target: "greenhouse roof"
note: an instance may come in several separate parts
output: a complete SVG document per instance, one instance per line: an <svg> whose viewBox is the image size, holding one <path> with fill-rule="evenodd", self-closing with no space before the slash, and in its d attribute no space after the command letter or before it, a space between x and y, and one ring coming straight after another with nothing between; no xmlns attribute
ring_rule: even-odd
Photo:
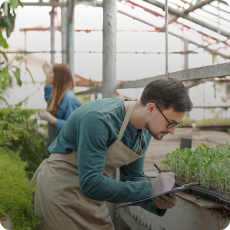
<svg viewBox="0 0 230 230"><path fill-rule="evenodd" d="M230 6L225 1L203 0L205 1L193 0L168 0L168 10L169 14L168 21L168 33L179 38L187 40L190 43L209 51L210 53L220 55L226 59L230 59ZM153 27L156 32L165 32L165 0L131 0L129 1L118 1L118 12ZM65 2L48 1L44 2L41 1L37 2L27 2L23 1L23 5L58 6L62 7L67 6ZM93 5L98 7L102 7L102 1L82 1L78 0L76 4L82 4ZM191 50L186 52L192 52Z"/></svg>
<svg viewBox="0 0 230 230"><path fill-rule="evenodd" d="M205 49L212 53L221 55L226 58L230 58L230 7L225 2L221 1L206 0L202 1L192 0L168 0L168 7L169 16L168 23L168 33L174 36L187 40L191 43ZM129 1L122 1L119 5L123 4L133 9L133 15L129 15L129 16L152 26L156 29L163 32L165 31L165 4L164 0L133 0ZM145 13L138 10L136 8L142 9ZM118 11L122 13L122 12L118 6ZM154 17L149 17L150 14ZM123 12L125 14L128 12Z"/></svg>

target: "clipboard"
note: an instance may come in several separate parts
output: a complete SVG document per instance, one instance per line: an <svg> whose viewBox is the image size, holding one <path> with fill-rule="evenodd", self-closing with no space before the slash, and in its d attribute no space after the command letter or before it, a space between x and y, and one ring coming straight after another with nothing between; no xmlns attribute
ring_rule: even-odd
<svg viewBox="0 0 230 230"><path fill-rule="evenodd" d="M176 193L184 190L190 187L201 185L200 183L196 182L192 183L182 185L184 186L176 187L164 193L154 196L153 196L143 199L129 203L115 208L116 209L127 206L136 206L140 204L145 204L151 202L153 198L159 197L165 195L172 193Z"/></svg>

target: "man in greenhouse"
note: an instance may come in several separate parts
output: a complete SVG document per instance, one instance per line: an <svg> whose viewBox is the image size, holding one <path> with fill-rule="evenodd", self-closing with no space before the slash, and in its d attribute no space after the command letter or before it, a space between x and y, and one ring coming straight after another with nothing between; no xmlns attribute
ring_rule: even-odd
<svg viewBox="0 0 230 230"><path fill-rule="evenodd" d="M139 101L131 101L116 98L110 99L101 99L90 102L82 106L71 114L58 136L48 148L49 157L38 168L31 183L36 181L35 214L43 217L44 221L40 229L47 230L79 229L84 230L115 230L105 202L122 203L131 202L163 193L169 190L173 187L175 181L173 172L164 172L150 181L145 181L143 168L145 156L151 137L159 141L167 134L173 134L176 127L180 126L185 113L193 108L186 89L182 83L172 78L154 80L146 86ZM165 212L176 204L176 195L172 193L167 196L163 196L153 199L150 203L141 205L141 207L159 216L163 216ZM120 168L120 181L114 180L109 176L116 168Z"/></svg>

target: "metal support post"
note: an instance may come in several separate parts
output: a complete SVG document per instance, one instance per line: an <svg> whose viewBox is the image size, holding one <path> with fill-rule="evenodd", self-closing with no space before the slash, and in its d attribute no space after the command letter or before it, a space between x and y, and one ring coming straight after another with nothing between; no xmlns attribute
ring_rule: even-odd
<svg viewBox="0 0 230 230"><path fill-rule="evenodd" d="M184 39L183 41L182 39L183 45L183 52L184 50L183 59L183 65L182 69L185 70L189 68L189 64L188 57L189 56L188 49L188 44L189 44L188 40Z"/></svg>
<svg viewBox="0 0 230 230"><path fill-rule="evenodd" d="M95 79L94 82L94 88L97 89L97 85ZM95 92L95 98L93 99L97 100L97 92Z"/></svg>
<svg viewBox="0 0 230 230"><path fill-rule="evenodd" d="M72 75L74 84L74 87L76 84L75 80L74 63L74 31L75 33L74 26L74 16L75 0L67 0L67 50L67 63L69 66L71 70Z"/></svg>
<svg viewBox="0 0 230 230"><path fill-rule="evenodd" d="M182 41L183 46L183 50L184 54L182 56L182 69L185 70L189 68L188 55L189 57L188 48L188 44L189 44L188 40L184 39ZM190 113L188 112L186 112L186 116L190 117ZM189 89L187 89L188 93L189 95Z"/></svg>
<svg viewBox="0 0 230 230"><path fill-rule="evenodd" d="M55 21L56 17L56 13L57 14L55 10L55 8L54 6L50 12L49 11L50 17L50 30L51 46L51 64L54 64L55 62L55 53L52 53L52 51L55 51L55 37L56 25Z"/></svg>
<svg viewBox="0 0 230 230"><path fill-rule="evenodd" d="M112 0L108 1L103 1L103 64L102 87L102 97L105 98L115 98L116 96L116 89L117 85L116 78L116 47L117 19L117 0ZM106 204L109 210L110 215L116 229L116 219L115 204L106 202ZM116 180L116 171L114 171L114 172L110 174L111 178Z"/></svg>
<svg viewBox="0 0 230 230"><path fill-rule="evenodd" d="M165 54L166 52L165 61L165 72L167 78L168 76L168 0L165 0Z"/></svg>
<svg viewBox="0 0 230 230"><path fill-rule="evenodd" d="M61 10L61 31L62 47L62 51L66 51L67 49L67 25L66 27L67 23L67 7L62 7ZM66 52L62 52L62 63L67 63L67 56Z"/></svg>
<svg viewBox="0 0 230 230"><path fill-rule="evenodd" d="M117 0L113 0L109 1L103 1L103 66L102 87L102 97L105 98L115 98L116 96L116 84L117 86L116 77L116 47L117 19Z"/></svg>

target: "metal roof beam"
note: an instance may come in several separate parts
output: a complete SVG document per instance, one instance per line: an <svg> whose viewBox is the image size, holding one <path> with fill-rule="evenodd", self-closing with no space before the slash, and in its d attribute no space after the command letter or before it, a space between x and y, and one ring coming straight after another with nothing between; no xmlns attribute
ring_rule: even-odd
<svg viewBox="0 0 230 230"><path fill-rule="evenodd" d="M202 11L203 11L211 15L218 17L218 14L214 14L214 13L203 8L202 7ZM227 22L230 22L230 20L227 19L227 18L220 16L219 17L219 18ZM184 3L190 4L191 6L191 3L185 0L179 0L182 1ZM217 9L210 4L207 5L209 6L216 10ZM221 9L220 10L221 12L225 12ZM199 0L198 2L200 2ZM229 15L229 12L228 13Z"/></svg>
<svg viewBox="0 0 230 230"><path fill-rule="evenodd" d="M184 18L190 21L208 29L213 31L217 33L220 31L221 35L225 36L229 38L230 38L230 34L229 32L222 29L218 29L218 28L210 24L198 19L178 10L171 7L168 7L169 14L170 13L176 15L176 16ZM166 5L156 0L142 0L144 1L151 4L156 6L164 10Z"/></svg>
<svg viewBox="0 0 230 230"><path fill-rule="evenodd" d="M40 1L36 2L24 2L22 1L23 6L45 6L60 7L65 7L67 6L66 2L55 2L57 1L44 2Z"/></svg>
<svg viewBox="0 0 230 230"><path fill-rule="evenodd" d="M169 73L169 78L175 78L180 81L187 81L205 79L212 79L217 77L221 77L230 76L230 62L228 63L220 64L190 69L171 73ZM148 78L146 78L134 81L125 82L117 84L117 89L138 88L142 88L152 81L158 79L167 78L165 74L161 75ZM101 93L101 88L96 88L98 89L93 89L77 93L75 94L78 95L100 93Z"/></svg>
<svg viewBox="0 0 230 230"><path fill-rule="evenodd" d="M206 0L202 2L198 2L197 4L193 5L190 4L190 7L182 12L185 14L189 14L189 13L194 11L199 8L202 8L203 6L208 4L212 2L213 1L215 0ZM168 23L169 24L177 20L179 17L174 15L174 16L171 17Z"/></svg>
<svg viewBox="0 0 230 230"><path fill-rule="evenodd" d="M194 11L199 8L202 8L203 6L208 4L212 2L213 1L215 0L206 0L204 1L196 3L198 4L192 5L187 9L183 12L186 14L187 14Z"/></svg>
<svg viewBox="0 0 230 230"><path fill-rule="evenodd" d="M187 38L185 38L171 31L170 32L170 27L168 33L183 40L187 40L189 43L193 44L210 52L210 53L219 55L227 59L229 59L230 57L230 55L225 55L219 52L220 51L215 51L207 47L196 42L191 39ZM157 25L136 16L137 15L131 14L129 13L120 9L118 9L118 12L132 18L148 25L153 27L158 30L162 32L164 32L165 31L161 28L163 27L158 27Z"/></svg>

